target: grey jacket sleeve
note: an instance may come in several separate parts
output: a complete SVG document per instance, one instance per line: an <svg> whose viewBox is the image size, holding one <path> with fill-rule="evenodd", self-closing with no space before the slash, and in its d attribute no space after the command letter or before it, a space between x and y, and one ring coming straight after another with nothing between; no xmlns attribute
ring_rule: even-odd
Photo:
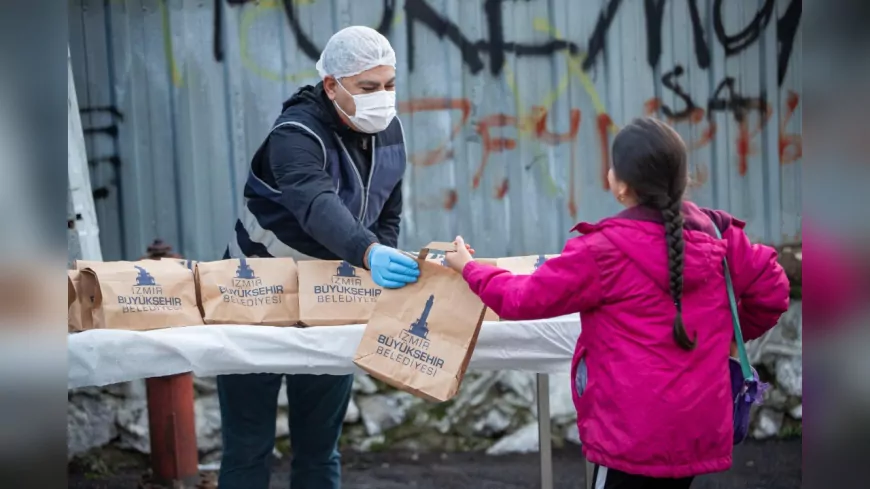
<svg viewBox="0 0 870 489"><path fill-rule="evenodd" d="M343 204L335 191L332 179L324 168L324 157L321 145L315 138L301 129L290 126L281 126L271 133L269 143L269 157L271 168L282 196L283 205L296 217L305 232L335 255L355 266L362 267L365 252L370 245L378 241L375 235L364 227Z"/></svg>

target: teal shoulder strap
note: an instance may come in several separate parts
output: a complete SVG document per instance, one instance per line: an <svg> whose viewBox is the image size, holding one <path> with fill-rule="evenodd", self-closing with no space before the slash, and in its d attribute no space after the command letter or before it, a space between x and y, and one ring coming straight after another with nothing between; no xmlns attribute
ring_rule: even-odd
<svg viewBox="0 0 870 489"><path fill-rule="evenodd" d="M743 376L745 380L753 380L754 376L751 369L743 338L738 315L737 304L732 282L730 271L727 260L727 258L723 258L723 266L726 285L730 306L735 339L737 344L740 365ZM719 239L723 239L717 225L713 223L716 235Z"/></svg>

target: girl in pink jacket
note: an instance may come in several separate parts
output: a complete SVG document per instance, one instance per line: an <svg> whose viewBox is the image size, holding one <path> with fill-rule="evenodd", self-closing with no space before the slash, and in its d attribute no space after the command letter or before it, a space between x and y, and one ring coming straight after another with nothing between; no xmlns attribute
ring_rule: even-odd
<svg viewBox="0 0 870 489"><path fill-rule="evenodd" d="M688 181L686 145L674 130L656 119L642 118L623 128L613 140L612 163L608 176L612 194L627 209L596 224L581 223L573 229L583 235L569 239L560 256L548 260L533 275L515 275L498 268L474 262L461 237L457 237L457 252L447 254L448 265L463 274L471 289L504 320L532 320L580 312L582 328L572 363L572 389L584 454L595 466L595 488L689 488L694 476L729 469L732 462L732 402L728 362L733 331L722 261L726 257L730 266L744 339L755 339L774 326L788 306L789 284L772 248L750 242L743 230L744 223L721 211L702 209L683 199ZM713 225L720 229L723 239L717 239Z"/></svg>

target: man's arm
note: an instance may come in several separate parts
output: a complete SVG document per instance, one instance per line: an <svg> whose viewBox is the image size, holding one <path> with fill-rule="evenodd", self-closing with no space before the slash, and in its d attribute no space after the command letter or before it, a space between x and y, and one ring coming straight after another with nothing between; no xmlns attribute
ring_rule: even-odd
<svg viewBox="0 0 870 489"><path fill-rule="evenodd" d="M402 179L396 185L384 206L377 223L377 236L383 244L394 248L398 246L398 239L400 231L400 223L403 204L402 185Z"/></svg>
<svg viewBox="0 0 870 489"><path fill-rule="evenodd" d="M283 205L296 217L304 231L335 255L355 266L367 268L368 249L379 240L363 226L344 205L335 191L332 179L324 169L323 152L319 142L301 129L284 126L276 129L271 133L269 141L269 155L271 167L282 196Z"/></svg>

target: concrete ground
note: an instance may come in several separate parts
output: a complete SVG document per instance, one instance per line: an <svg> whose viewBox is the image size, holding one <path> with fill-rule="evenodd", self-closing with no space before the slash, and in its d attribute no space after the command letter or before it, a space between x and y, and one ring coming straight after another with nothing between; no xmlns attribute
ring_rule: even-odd
<svg viewBox="0 0 870 489"><path fill-rule="evenodd" d="M345 453L343 489L527 489L539 487L538 454L493 457L478 453L432 454L415 455L407 453ZM750 442L735 448L734 465L730 471L698 478L692 489L795 489L802 486L802 461L801 438L784 441ZM580 489L584 487L584 471L579 447L571 447L554 451L554 476L556 489ZM76 489L115 489L138 488L143 469L131 467L108 476L97 477L80 473L71 473L68 487ZM277 461L274 468L271 489L289 489L289 460ZM210 484L200 487L209 489Z"/></svg>

